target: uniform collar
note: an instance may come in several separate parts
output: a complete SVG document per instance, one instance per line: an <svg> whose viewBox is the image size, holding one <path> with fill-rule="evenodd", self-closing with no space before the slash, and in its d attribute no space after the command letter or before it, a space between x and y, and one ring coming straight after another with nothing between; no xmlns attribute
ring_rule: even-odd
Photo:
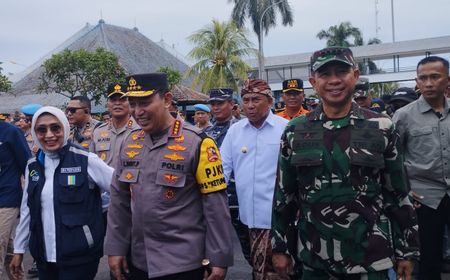
<svg viewBox="0 0 450 280"><path fill-rule="evenodd" d="M275 124L275 115L271 112L270 108L269 111L268 115L262 124L258 129L261 129L267 124L273 127ZM245 122L244 126L250 126L255 127L249 122L248 118L244 119Z"/></svg>
<svg viewBox="0 0 450 280"><path fill-rule="evenodd" d="M433 109L425 99L422 94L417 101L418 108L421 113L425 113ZM448 112L449 111L449 107L448 100L445 96L444 99L444 112Z"/></svg>
<svg viewBox="0 0 450 280"><path fill-rule="evenodd" d="M327 120L327 117L323 111L323 106L321 103L316 109L311 112L306 114L307 119L310 121L320 121ZM362 110L357 104L356 102L352 102L351 108L349 114L346 116L349 116L351 120L352 119L366 119L366 118Z"/></svg>

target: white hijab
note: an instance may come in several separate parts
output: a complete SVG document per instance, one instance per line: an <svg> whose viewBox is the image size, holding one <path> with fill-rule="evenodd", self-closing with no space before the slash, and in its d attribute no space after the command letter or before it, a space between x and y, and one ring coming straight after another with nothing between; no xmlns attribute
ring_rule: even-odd
<svg viewBox="0 0 450 280"><path fill-rule="evenodd" d="M65 114L59 109L55 107L51 106L45 106L41 108L33 115L31 127L31 131L33 139L38 139L36 134L35 132L35 128L36 122L39 116L45 113L48 113L56 117L63 127L64 136L64 142L62 147L61 148L67 144L68 139L69 135L70 127L68 120ZM35 144L42 150L47 154L53 154L45 150L39 141L35 141Z"/></svg>

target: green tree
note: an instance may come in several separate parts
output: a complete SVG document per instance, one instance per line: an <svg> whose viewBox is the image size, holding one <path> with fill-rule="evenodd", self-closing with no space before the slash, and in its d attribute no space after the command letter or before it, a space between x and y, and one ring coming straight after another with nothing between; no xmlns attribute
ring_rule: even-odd
<svg viewBox="0 0 450 280"><path fill-rule="evenodd" d="M174 85L176 85L180 83L182 79L182 73L179 71L167 66L168 67L161 67L156 71L158 72L165 73L167 76L169 84L170 89L172 89Z"/></svg>
<svg viewBox="0 0 450 280"><path fill-rule="evenodd" d="M214 19L211 24L189 36L188 40L196 46L187 54L197 62L186 72L186 77L195 76L192 85L195 89L197 85L202 84L202 91L205 92L212 88L221 87L229 87L237 91L238 89L238 80L245 80L250 67L244 62L243 57L257 52L251 47L251 43L246 37L246 33L244 29L238 28L234 22L220 22Z"/></svg>
<svg viewBox="0 0 450 280"><path fill-rule="evenodd" d="M12 84L10 80L4 75L1 73L3 69L0 66L0 92L7 92L11 90L12 88ZM1 62L0 62L1 65L3 63Z"/></svg>
<svg viewBox="0 0 450 280"><path fill-rule="evenodd" d="M40 78L40 83L38 87L39 92L45 92L47 93L54 92L70 98L76 95L83 95L88 97L96 103L97 105L105 94L108 85L113 83L124 82L125 78L125 71L120 65L116 55L102 48L98 48L95 52L89 52L83 49L72 51L67 49L60 53L54 55L43 63L44 71Z"/></svg>
<svg viewBox="0 0 450 280"><path fill-rule="evenodd" d="M359 28L352 26L350 22L345 22L329 27L327 31L322 29L316 36L320 39L325 39L327 47L337 46L350 47L357 46L361 46L365 45L362 34ZM380 71L374 62L369 59L367 59L366 63L358 63L358 67L362 74L370 74L379 73ZM376 38L372 38L368 40L367 45L378 44L382 43L380 39ZM353 38L353 43L349 40Z"/></svg>
<svg viewBox="0 0 450 280"><path fill-rule="evenodd" d="M326 43L327 47L336 46L349 47L354 46L358 46L363 45L363 41L362 36L360 29L352 26L350 22L344 22L337 25L335 25L328 28L328 30L322 30L316 35L319 39L323 39L327 40ZM353 42L348 40L353 39Z"/></svg>
<svg viewBox="0 0 450 280"><path fill-rule="evenodd" d="M269 7L273 5L273 8L269 8L265 14L262 21L263 25L263 30L267 36L270 27L276 26L276 12L278 11L281 15L281 19L284 26L288 25L292 26L293 22L293 17L292 10L287 0L261 0L257 1L253 0L229 0L229 2L234 2L234 7L232 11L232 18L236 23L238 27L243 27L247 18L250 18L253 30L259 37L262 33L260 30L260 21L262 13Z"/></svg>

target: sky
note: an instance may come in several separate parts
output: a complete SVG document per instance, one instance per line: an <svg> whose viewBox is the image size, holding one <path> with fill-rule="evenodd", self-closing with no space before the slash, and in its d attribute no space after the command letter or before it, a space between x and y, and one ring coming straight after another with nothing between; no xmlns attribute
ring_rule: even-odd
<svg viewBox="0 0 450 280"><path fill-rule="evenodd" d="M137 27L141 33L157 43L162 39L182 54L186 54L194 47L185 39L192 33L211 24L212 19L226 21L230 19L233 3L227 0L87 0L0 0L0 60L3 74L18 73L58 46L88 23L95 26L102 17L107 24L130 28ZM346 21L361 30L365 41L377 36L384 42L392 42L391 0L289 0L294 16L294 26L283 26L278 18L277 27L270 29L269 34L264 37L264 53L266 57L298 53L311 52L324 47L326 42L315 37L319 31ZM394 0L395 41L400 41L445 36L450 35L450 0ZM257 49L257 40L247 20L249 38Z"/></svg>

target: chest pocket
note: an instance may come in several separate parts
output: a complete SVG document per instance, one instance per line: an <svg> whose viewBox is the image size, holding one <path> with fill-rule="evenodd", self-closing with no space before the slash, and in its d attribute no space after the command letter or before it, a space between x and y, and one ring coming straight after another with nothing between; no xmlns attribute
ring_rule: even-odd
<svg viewBox="0 0 450 280"><path fill-rule="evenodd" d="M296 166L303 167L315 167L319 166L323 164L323 129L320 125L320 123L311 123L313 124L305 123L299 123L296 127L294 132L295 136L293 141L292 146L294 152L291 160L291 164Z"/></svg>
<svg viewBox="0 0 450 280"><path fill-rule="evenodd" d="M138 182L139 174L139 169L124 169L120 175L119 179L118 180L123 183L133 184Z"/></svg>
<svg viewBox="0 0 450 280"><path fill-rule="evenodd" d="M80 203L84 201L84 194L87 190L83 187L87 179L86 176L81 173L69 174L64 173L58 175L58 182L61 187L59 198L60 202L69 204L76 203Z"/></svg>
<svg viewBox="0 0 450 280"><path fill-rule="evenodd" d="M108 151L110 150L111 143L109 142L99 142L101 143L96 143L95 145L95 149L97 152Z"/></svg>
<svg viewBox="0 0 450 280"><path fill-rule="evenodd" d="M378 127L374 128L362 128L352 129L351 134L351 140L349 153L350 161L352 165L369 167L376 168L384 168L384 158L385 142L385 138L382 131Z"/></svg>
<svg viewBox="0 0 450 280"><path fill-rule="evenodd" d="M433 132L433 128L428 126L427 127L423 127L419 129L411 129L410 133L412 137L430 136Z"/></svg>
<svg viewBox="0 0 450 280"><path fill-rule="evenodd" d="M301 189L308 190L312 188L316 188L315 183L315 178L320 177L323 172L323 129L320 123L299 123L295 129L295 135L293 143L292 142L293 153L291 157L291 165L296 166L297 175L297 179L301 188Z"/></svg>

